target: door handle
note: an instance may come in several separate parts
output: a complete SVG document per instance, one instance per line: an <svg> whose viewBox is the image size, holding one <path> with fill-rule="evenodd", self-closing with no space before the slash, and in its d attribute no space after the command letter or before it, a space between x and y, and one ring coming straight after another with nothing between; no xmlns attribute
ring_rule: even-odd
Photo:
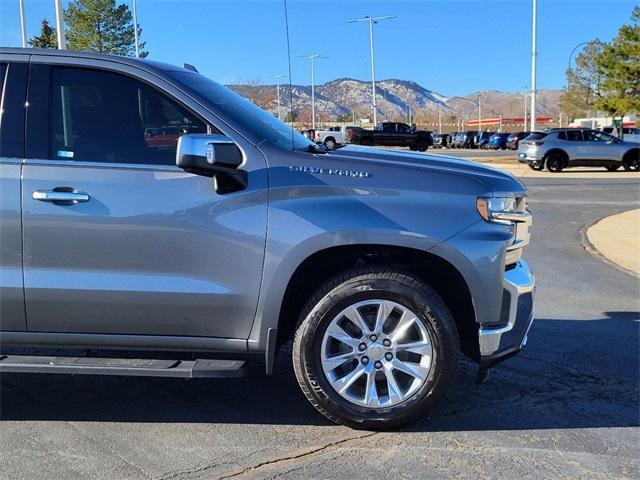
<svg viewBox="0 0 640 480"><path fill-rule="evenodd" d="M41 190L37 190L33 192L32 197L35 200L49 202L63 202L69 204L73 204L87 202L91 198L89 194L75 191L66 187L62 187L62 188L49 191Z"/></svg>

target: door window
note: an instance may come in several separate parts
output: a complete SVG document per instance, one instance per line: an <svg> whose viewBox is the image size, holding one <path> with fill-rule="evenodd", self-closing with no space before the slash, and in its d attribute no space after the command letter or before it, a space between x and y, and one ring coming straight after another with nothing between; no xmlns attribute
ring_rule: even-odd
<svg viewBox="0 0 640 480"><path fill-rule="evenodd" d="M584 132L585 141L595 142L608 143L612 143L615 141L611 135L601 132L590 130Z"/></svg>
<svg viewBox="0 0 640 480"><path fill-rule="evenodd" d="M583 141L583 138L582 131L578 130L568 130L565 132L566 136L566 140L571 141Z"/></svg>
<svg viewBox="0 0 640 480"><path fill-rule="evenodd" d="M201 119L154 88L142 82L126 76L99 70L69 68L53 68L51 84L51 145L50 158L55 159L95 162L174 165L178 138L184 133L207 133L207 126Z"/></svg>

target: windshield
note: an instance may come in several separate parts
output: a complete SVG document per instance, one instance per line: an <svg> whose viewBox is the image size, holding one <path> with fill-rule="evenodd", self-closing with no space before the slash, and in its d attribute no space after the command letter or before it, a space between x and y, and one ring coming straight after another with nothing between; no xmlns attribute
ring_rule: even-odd
<svg viewBox="0 0 640 480"><path fill-rule="evenodd" d="M292 132L291 127L275 117L270 113L261 109L240 95L198 73L187 71L168 71L167 73L185 86L201 96L210 103L226 117L241 125L252 133L260 141L265 141L276 147L287 150L297 149L304 150L315 144L297 132Z"/></svg>

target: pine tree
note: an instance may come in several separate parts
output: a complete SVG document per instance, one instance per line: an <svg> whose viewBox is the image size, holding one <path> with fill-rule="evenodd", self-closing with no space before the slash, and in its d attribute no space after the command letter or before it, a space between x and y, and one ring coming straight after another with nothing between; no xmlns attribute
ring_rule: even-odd
<svg viewBox="0 0 640 480"><path fill-rule="evenodd" d="M602 53L597 60L597 68L603 79L601 86L602 96L597 102L597 107L613 115L622 117L626 114L640 112L640 6L636 6L631 17L633 24L629 25L623 25L619 30L618 34L610 43L605 45Z"/></svg>
<svg viewBox="0 0 640 480"><path fill-rule="evenodd" d="M132 57L135 53L135 38L131 12L126 4L116 5L115 0L71 0L68 7L64 13L66 23L68 27L66 34L67 48L74 50L91 51ZM149 53L143 50L146 42L140 42L140 57L146 57ZM137 25L139 36L142 30Z"/></svg>
<svg viewBox="0 0 640 480"><path fill-rule="evenodd" d="M41 31L39 36L35 36L28 40L29 45L35 48L57 48L57 34L56 29L50 26L46 18L43 18L41 24Z"/></svg>
<svg viewBox="0 0 640 480"><path fill-rule="evenodd" d="M567 79L567 85L560 99L560 108L568 117L573 118L587 115L595 109L595 105L600 91L600 85L602 81L601 75L597 68L597 60L605 45L597 39L588 43L580 52L575 59L575 68L569 68L566 73Z"/></svg>

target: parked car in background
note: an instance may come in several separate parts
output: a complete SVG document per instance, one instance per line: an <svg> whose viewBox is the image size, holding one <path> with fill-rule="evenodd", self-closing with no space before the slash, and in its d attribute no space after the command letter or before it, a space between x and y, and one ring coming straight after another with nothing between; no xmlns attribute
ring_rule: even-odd
<svg viewBox="0 0 640 480"><path fill-rule="evenodd" d="M312 140L319 144L323 144L330 150L332 150L339 146L350 142L350 138L349 133L355 129L361 127L351 126L335 126L337 127L332 127L326 130L315 130Z"/></svg>
<svg viewBox="0 0 640 480"><path fill-rule="evenodd" d="M487 148L495 150L502 149L506 149L507 140L510 134L507 132L498 132L493 135L490 139Z"/></svg>
<svg viewBox="0 0 640 480"><path fill-rule="evenodd" d="M344 129L343 139L345 143L350 144L348 143L353 143L353 138L357 137L359 134L363 129L362 127L358 126L345 126Z"/></svg>
<svg viewBox="0 0 640 480"><path fill-rule="evenodd" d="M629 171L640 171L640 146L636 143L623 141L614 136L600 131L588 129L555 129L547 132L533 132L525 139L519 142L517 158L520 163L525 163L535 170L541 170L546 166L550 172L559 172L566 168L579 166L604 167L611 172L623 167Z"/></svg>
<svg viewBox="0 0 640 480"><path fill-rule="evenodd" d="M467 131L462 133L462 139L461 143L463 148L475 148L475 141L477 133L477 131Z"/></svg>
<svg viewBox="0 0 640 480"><path fill-rule="evenodd" d="M457 132L457 133L454 140L454 148L464 148L465 136L465 132Z"/></svg>
<svg viewBox="0 0 640 480"><path fill-rule="evenodd" d="M450 134L446 133L435 133L432 135L433 141L433 147L436 148L444 148L448 147Z"/></svg>
<svg viewBox="0 0 640 480"><path fill-rule="evenodd" d="M626 141L636 143L640 143L640 127L623 127L623 140ZM604 127L602 131L616 136L616 130L612 127Z"/></svg>
<svg viewBox="0 0 640 480"><path fill-rule="evenodd" d="M454 148L454 140L456 136L459 132L450 132L448 135L446 148Z"/></svg>
<svg viewBox="0 0 640 480"><path fill-rule="evenodd" d="M506 148L513 150L517 150L519 141L527 137L530 132L521 131L519 132L512 132L507 138L506 144Z"/></svg>
<svg viewBox="0 0 640 480"><path fill-rule="evenodd" d="M488 145L491 136L497 132L485 131L476 135L476 138L475 143L476 147L482 149L486 149Z"/></svg>
<svg viewBox="0 0 640 480"><path fill-rule="evenodd" d="M354 143L370 146L405 146L415 151L425 151L434 144L430 131L422 131L415 128L404 123L396 122L384 122L372 130L361 129L353 138Z"/></svg>

